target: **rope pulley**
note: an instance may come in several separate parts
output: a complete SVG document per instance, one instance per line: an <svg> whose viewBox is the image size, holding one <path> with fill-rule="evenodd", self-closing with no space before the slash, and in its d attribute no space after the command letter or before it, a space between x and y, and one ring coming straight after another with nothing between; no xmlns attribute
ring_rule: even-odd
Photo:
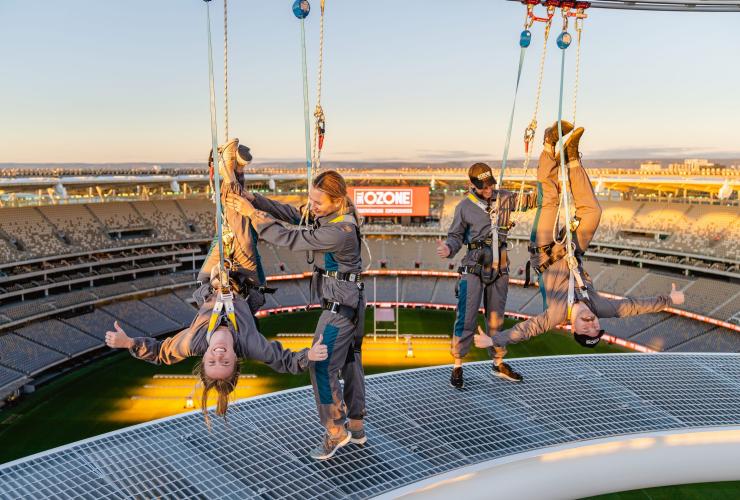
<svg viewBox="0 0 740 500"><path fill-rule="evenodd" d="M302 20L309 16L310 10L310 3L306 0L295 0L292 6L292 10L297 19Z"/></svg>

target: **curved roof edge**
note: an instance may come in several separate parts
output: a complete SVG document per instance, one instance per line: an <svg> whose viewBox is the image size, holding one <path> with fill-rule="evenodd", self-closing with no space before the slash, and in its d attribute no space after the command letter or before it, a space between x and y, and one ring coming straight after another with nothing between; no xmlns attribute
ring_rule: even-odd
<svg viewBox="0 0 740 500"><path fill-rule="evenodd" d="M563 445L519 454L461 468L379 496L380 499L400 498L448 499L455 495L465 499L490 498L490 490L495 489L497 498L551 498L554 493L563 498L581 498L646 488L684 484L740 480L740 472L735 459L740 455L740 426L731 426L632 434Z"/></svg>

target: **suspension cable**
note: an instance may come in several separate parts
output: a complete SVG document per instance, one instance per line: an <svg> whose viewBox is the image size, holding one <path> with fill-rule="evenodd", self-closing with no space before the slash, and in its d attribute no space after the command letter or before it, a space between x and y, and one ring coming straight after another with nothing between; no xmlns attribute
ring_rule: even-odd
<svg viewBox="0 0 740 500"><path fill-rule="evenodd" d="M548 14L545 26L544 33L543 47L540 59L535 105L532 119L526 129L524 134L525 156L523 167L524 171L520 185L515 212L512 218L512 224L517 224L522 217L523 213L521 211L523 200L525 184L533 149L531 145L535 137L538 124L538 115L540 106L545 65L549 38L555 7L548 5Z"/></svg>
<svg viewBox="0 0 740 500"><path fill-rule="evenodd" d="M575 66L575 78L573 96L573 119L572 123L574 127L576 123L577 109L577 101L579 88L580 72L581 46L584 16L583 9L578 9L578 16L575 20L575 27L577 34L576 59Z"/></svg>
<svg viewBox="0 0 740 500"><path fill-rule="evenodd" d="M558 145L560 161L560 169L561 195L560 206L558 212L562 209L565 217L565 234L562 240L558 240L558 218L556 218L556 223L553 228L553 240L560 244L565 244L569 258L572 254L572 235L570 229L570 223L571 219L570 208L569 185L567 171L567 166L565 160L565 152L563 148L562 119L563 98L565 70L565 52L573 39L567 30L568 24L568 7L562 7L563 19L563 30L557 40L558 47L561 49L561 62L557 127L558 125Z"/></svg>
<svg viewBox="0 0 740 500"><path fill-rule="evenodd" d="M323 72L324 31L325 5L325 0L321 0L320 5L321 9L320 24L319 49L319 54L317 70L317 96L314 114L315 119L312 155L311 178L315 177L320 168L321 156L326 128L325 127L325 115L321 103Z"/></svg>
<svg viewBox="0 0 740 500"><path fill-rule="evenodd" d="M224 52L223 56L224 72L224 143L229 142L229 114L228 81L228 13L227 0L223 0L224 37Z"/></svg>
<svg viewBox="0 0 740 500"><path fill-rule="evenodd" d="M307 172L307 193L310 189L312 178L312 157L311 126L309 116L308 76L305 35L305 18L310 14L310 5L308 0L295 0L292 6L292 10L294 14L300 21L300 52L302 73L303 100L306 166ZM308 201L306 207L301 217L299 225L308 225Z"/></svg>
<svg viewBox="0 0 740 500"><path fill-rule="evenodd" d="M217 127L216 104L211 31L210 6L210 0L204 0L206 8L207 34L208 46L208 60L210 103L212 153L214 168L214 184L216 211L217 236L219 255L219 281L222 286L228 286L228 280L225 284L221 278L225 270L223 236L223 228L221 196L220 185L220 166L224 163L222 153L218 150Z"/></svg>

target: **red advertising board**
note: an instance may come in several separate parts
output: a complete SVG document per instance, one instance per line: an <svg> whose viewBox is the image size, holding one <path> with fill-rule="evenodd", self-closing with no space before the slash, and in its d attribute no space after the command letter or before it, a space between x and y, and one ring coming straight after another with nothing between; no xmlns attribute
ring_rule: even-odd
<svg viewBox="0 0 740 500"><path fill-rule="evenodd" d="M349 195L361 215L368 216L428 216L430 211L429 200L429 187L348 187Z"/></svg>

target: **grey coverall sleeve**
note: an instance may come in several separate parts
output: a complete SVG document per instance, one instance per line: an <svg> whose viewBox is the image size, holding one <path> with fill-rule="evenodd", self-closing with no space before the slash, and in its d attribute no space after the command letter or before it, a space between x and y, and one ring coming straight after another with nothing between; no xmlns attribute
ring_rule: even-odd
<svg viewBox="0 0 740 500"><path fill-rule="evenodd" d="M466 224L462 216L462 206L463 202L460 202L456 207L451 225L448 231L448 235L445 244L449 247L450 251L448 258L452 259L461 249L464 243L464 237L466 229Z"/></svg>
<svg viewBox="0 0 740 500"><path fill-rule="evenodd" d="M553 303L548 305L547 309L538 315L518 323L512 328L499 332L493 334L493 341L495 346L504 347L508 344L521 342L544 333L554 328L566 320L567 316L567 310L565 304Z"/></svg>
<svg viewBox="0 0 740 500"><path fill-rule="evenodd" d="M202 265L198 274L198 280L204 282L209 281L211 269L218 264L220 260L218 246L218 236L216 235L211 242L207 256Z"/></svg>
<svg viewBox="0 0 740 500"><path fill-rule="evenodd" d="M183 330L174 336L161 340L148 337L140 337L134 338L134 346L128 350L131 355L139 359L147 361L154 364L164 364L169 365L177 363L192 355L191 350L192 339L198 329L192 326Z"/></svg>
<svg viewBox="0 0 740 500"><path fill-rule="evenodd" d="M260 332L256 332L248 336L247 341L247 357L254 360L264 363L277 372L297 374L304 372L308 367L308 347L296 352L283 347L279 341L269 341Z"/></svg>
<svg viewBox="0 0 740 500"><path fill-rule="evenodd" d="M347 233L340 227L336 225L330 225L308 230L296 227L286 227L280 222L271 217L266 213L258 210L250 214L253 224L261 239L279 247L285 247L293 251L307 251L312 250L332 252L341 249L341 245Z"/></svg>
<svg viewBox="0 0 740 500"><path fill-rule="evenodd" d="M661 295L653 297L641 298L634 298L628 297L621 299L610 299L602 296L597 293L594 301L594 305L597 310L596 313L600 318L619 318L655 312L659 312L672 305L672 302L669 295Z"/></svg>
<svg viewBox="0 0 740 500"><path fill-rule="evenodd" d="M301 212L293 206L275 201L257 193L253 193L254 199L252 202L253 206L257 209L265 212L278 220L294 224L299 224L301 219Z"/></svg>

